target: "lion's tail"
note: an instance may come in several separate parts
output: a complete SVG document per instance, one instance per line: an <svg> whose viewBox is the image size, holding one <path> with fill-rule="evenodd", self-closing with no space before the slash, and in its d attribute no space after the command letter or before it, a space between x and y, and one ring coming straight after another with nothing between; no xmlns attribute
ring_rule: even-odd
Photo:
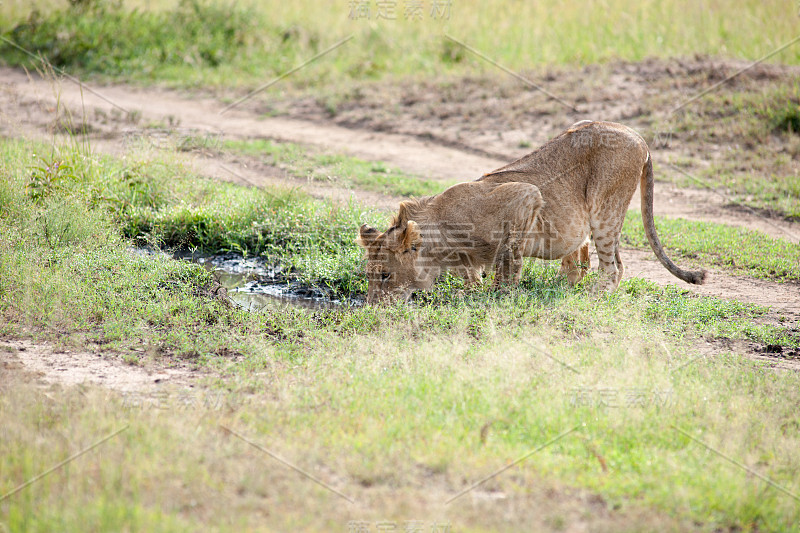
<svg viewBox="0 0 800 533"><path fill-rule="evenodd" d="M652 165L652 158L648 152L647 161L642 171L641 182L641 211L645 233L652 249L659 260L666 268L670 273L688 283L695 284L703 284L707 276L707 271L690 271L681 269L667 257L657 235L653 215L654 179Z"/></svg>

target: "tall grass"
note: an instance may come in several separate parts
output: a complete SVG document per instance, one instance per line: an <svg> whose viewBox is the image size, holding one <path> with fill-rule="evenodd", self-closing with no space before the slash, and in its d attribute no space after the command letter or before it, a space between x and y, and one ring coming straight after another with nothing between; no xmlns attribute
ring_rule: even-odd
<svg viewBox="0 0 800 533"><path fill-rule="evenodd" d="M731 0L706 2L604 0L587 3L456 0L450 3L449 17L432 15L432 4L427 2L419 20L409 20L402 2L396 2L395 19L378 18L378 5L372 1L369 19L351 15L351 1L322 4L308 0L245 4L191 0L155 5L142 1L119 4L102 0L90 0L71 7L55 2L44 3L41 10L6 4L0 10L0 26L6 37L70 70L140 80L164 80L177 85L254 85L284 72L351 33L356 39L288 79L295 84L320 86L347 79L374 79L396 76L427 76L443 73L500 72L443 35L450 34L512 69L530 69L553 64L580 65L617 59L636 60L651 56L679 56L706 54L757 60L795 37L798 18L794 4L776 0L735 2ZM793 64L800 62L800 49L795 45L772 57L771 61ZM4 43L0 48L5 63L20 64L30 60Z"/></svg>
<svg viewBox="0 0 800 533"><path fill-rule="evenodd" d="M649 326L631 305L611 332L595 325L568 333L545 326L519 323L515 329L497 327L494 322L513 310L496 305L484 314L485 337L478 339L461 329L430 329L422 314L406 307L406 319L375 317L384 327L355 329L351 335L331 335L329 331L304 327L306 350L287 355L263 340L259 351L238 360L236 379L226 379L218 407L206 405L201 394L185 393L167 389L142 394L143 408L109 392L76 387L56 393L12 382L0 389L0 420L6 436L0 442L0 495L118 428L130 426L118 437L0 504L0 521L14 531L159 530L344 530L349 520L439 519L459 530L506 530L509 519L518 531L558 531L562 528L531 525L547 517L559 523L594 519L570 515L570 510L621 516L626 531L791 531L800 514L794 498L724 459L729 456L789 492L798 492L798 375L791 372L775 373L731 355L705 359ZM219 428L228 426L355 500L353 506ZM523 460L447 506L443 503L473 483L526 456ZM685 526L657 527L627 514L636 509ZM548 313L565 321L568 307L554 306ZM538 447L571 428L574 432L533 454Z"/></svg>

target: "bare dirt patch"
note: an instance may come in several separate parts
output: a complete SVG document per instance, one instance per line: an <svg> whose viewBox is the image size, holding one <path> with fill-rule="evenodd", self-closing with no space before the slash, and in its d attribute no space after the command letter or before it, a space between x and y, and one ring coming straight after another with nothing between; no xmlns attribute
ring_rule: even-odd
<svg viewBox="0 0 800 533"><path fill-rule="evenodd" d="M57 348L51 344L24 340L5 339L0 341L0 367L7 370L22 370L33 379L44 384L81 385L95 385L122 392L153 392L164 388L181 389L193 388L203 374L186 367L175 366L169 367L155 363L142 366L127 364L119 359L107 354Z"/></svg>
<svg viewBox="0 0 800 533"><path fill-rule="evenodd" d="M697 351L707 357L713 357L723 353L745 354L748 359L763 363L769 368L779 371L789 370L800 373L800 350L771 345L761 346L743 340L721 339L712 339L701 345L696 346Z"/></svg>
<svg viewBox="0 0 800 533"><path fill-rule="evenodd" d="M780 283L741 276L734 276L710 269L709 279L702 285L679 284L680 288L698 296L710 296L721 298L734 299L778 310L786 315L795 319L800 318L800 284L793 282ZM661 264L652 252L633 249L623 249L622 260L625 266L625 277L641 277L655 282L660 285L676 284L676 280Z"/></svg>

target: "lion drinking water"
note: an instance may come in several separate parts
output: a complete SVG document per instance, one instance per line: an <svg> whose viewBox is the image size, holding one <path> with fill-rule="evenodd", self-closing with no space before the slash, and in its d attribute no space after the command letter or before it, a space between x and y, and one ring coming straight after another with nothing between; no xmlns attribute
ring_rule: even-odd
<svg viewBox="0 0 800 533"><path fill-rule="evenodd" d="M594 240L599 262L598 289L612 291L618 288L624 269L619 250L620 234L626 211L637 186L641 182L641 207L646 237L660 262L675 276L689 283L703 284L707 272L682 270L667 257L657 236L653 219L653 177L651 156L645 141L632 129L616 123L581 121L527 156L485 175L477 181L455 185L438 195L402 203L391 227L384 234L365 225L361 227L358 241L367 251L368 303L408 296L416 289L429 289L440 271L456 270L469 282L475 281L484 267L493 266L496 272L495 286L519 281L523 257L563 260L560 271L573 285L581 280L589 269L589 236Z"/></svg>
<svg viewBox="0 0 800 533"><path fill-rule="evenodd" d="M477 281L484 267L493 266L495 270L495 286L518 282L521 274L525 238L531 234L536 217L543 205L542 197L537 187L531 184L512 182L502 184L476 181L452 186L439 195L403 202L390 229L382 234L367 225L361 225L358 243L367 249L368 302L407 296L414 290L430 288L439 274L446 270L454 270L461 273L468 283Z"/></svg>

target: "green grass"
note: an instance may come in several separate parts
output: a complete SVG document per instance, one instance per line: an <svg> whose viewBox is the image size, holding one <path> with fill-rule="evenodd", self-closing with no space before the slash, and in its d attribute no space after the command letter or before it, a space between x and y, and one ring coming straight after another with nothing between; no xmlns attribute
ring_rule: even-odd
<svg viewBox="0 0 800 533"><path fill-rule="evenodd" d="M18 283L17 295L31 294L32 301L65 291L48 287L48 277L38 271L42 264L57 269L53 278L66 283L73 298L85 287L69 279L80 272L97 291L85 315L77 313L79 327L89 327L93 319L105 325L103 294L120 294L119 307L110 314L123 323L122 309L132 303L126 298L151 286L177 289L179 299L195 286L208 281L207 274L195 266L129 253L125 238L143 244L197 250L208 253L232 250L265 257L309 284L328 286L338 295L361 294L366 289L361 249L353 242L356 229L363 220L380 225L383 216L364 212L355 205L341 207L311 199L298 191L249 189L199 178L168 161L155 159L125 162L108 158L89 157L68 147L37 157L35 153L48 153L40 146L6 142L4 147L10 173L1 198L7 229L5 242L13 261L6 264L7 292ZM796 279L796 248L753 232L717 225L658 219L659 231L671 250L702 263L736 264L738 269L760 276ZM712 299L694 299L677 289L659 288L641 280L629 280L620 292L633 296L642 313L660 327L670 328L677 336L688 326L697 333L791 344L795 342L777 330L766 333L748 321L764 312L751 306ZM522 291L512 296L513 320L539 321L548 305L583 294L583 288L571 289L555 278L555 265L531 261L526 268ZM438 318L437 329L445 330L454 322L471 323L499 302L487 289L491 279L486 279L479 292L464 300L461 282L449 276L436 293L421 296ZM339 328L340 313L334 313L318 323L302 322L304 315L278 313L276 319L294 332L319 326ZM638 215L632 213L626 221L625 235L630 244L646 248ZM52 299L48 313L35 306L27 309L27 321L58 315L68 297L64 295ZM376 311L369 308L346 311L345 324L374 323ZM616 314L632 303L613 298L603 300L604 313ZM147 298L140 297L143 317L155 312ZM121 263L127 274L118 278L114 264ZM572 315L581 316L586 310L577 308ZM10 297L8 309L18 308ZM729 321L735 333L725 331ZM117 340L131 332L116 333ZM151 261L159 268L148 269ZM588 298L587 305L599 304Z"/></svg>
<svg viewBox="0 0 800 533"><path fill-rule="evenodd" d="M797 331L759 322L766 310L741 303L693 297L675 287L661 288L641 279L629 279L611 296L590 296L585 285L573 289L556 278L556 265L528 262L521 287L505 295L490 292L488 279L475 290L465 290L460 279L448 277L412 305L312 310L277 306L255 314L231 309L201 293L210 276L194 264L130 252L128 237L153 242L264 251L295 266L298 275L364 291L363 266L353 237L360 219L377 223L377 215L312 200L298 192L239 188L198 178L169 160L98 158L74 146L52 148L4 140L0 144L0 311L5 335L32 336L71 348L121 354L134 362L185 360L219 372L214 379L225 399L224 407L178 408L175 390L166 409L133 409L118 395L86 389L59 391L55 401L43 391L6 378L0 394L0 420L6 436L0 443L0 495L119 427L130 426L124 434L0 503L0 522L11 530L232 529L330 530L345 527L349 520L445 518L461 529L488 530L507 528L507 509L457 500L448 507L424 503L444 499L576 425L577 431L488 482L481 490L502 492L515 505L514 518L528 525L548 515L556 525L569 518L568 510L552 504L541 510L530 495L549 487L568 502L574 486L596 493L621 513L638 510L705 528L783 531L800 519L795 501L684 437L673 425L797 493L799 376L791 372L777 373L733 355L699 358L693 346L702 339L736 339L798 347ZM364 503L352 510L339 499L219 429L229 426ZM639 517L632 529L685 530L683 526L656 526ZM632 390L645 401L628 403Z"/></svg>
<svg viewBox="0 0 800 533"><path fill-rule="evenodd" d="M753 230L709 222L700 222L660 217L655 217L657 231L660 239L669 254L690 258L694 264L720 266L737 273L766 279L789 280L800 280L800 245L792 243L786 240L773 238ZM649 250L650 246L645 236L640 213L636 211L628 211L624 224L622 240L623 244Z"/></svg>
<svg viewBox="0 0 800 533"><path fill-rule="evenodd" d="M143 81L163 81L182 86L256 86L288 70L351 34L355 39L287 80L295 85L320 87L345 80L489 71L495 69L443 35L449 33L512 69L528 69L551 64L581 65L617 59L638 60L652 56L721 55L755 60L795 37L796 15L786 3L773 0L688 5L684 2L647 0L635 3L618 0L591 6L567 6L553 1L509 4L501 1L463 0L452 4L449 19L434 19L426 5L420 21L405 20L403 4L397 3L396 20L377 19L373 4L371 20L351 19L349 3L321 7L311 0L250 4L182 0L152 8L149 2L124 2L124 6L103 0L88 0L72 8L52 1L41 10L11 6L0 8L0 31L23 47L46 56L57 66L67 68L74 74L91 74ZM3 43L0 50L7 64L29 64L29 58ZM800 50L791 46L770 60L794 65L800 62Z"/></svg>
<svg viewBox="0 0 800 533"><path fill-rule="evenodd" d="M797 161L800 156L800 87L793 77L775 80L750 80L740 82L745 87L721 88L691 103L656 127L662 137L668 139L673 146L695 144L708 164L698 164L694 157L672 161L686 173L668 171L679 186L711 189L723 193L730 201L790 218L800 218L800 178ZM664 169L655 171L657 175L663 175Z"/></svg>
<svg viewBox="0 0 800 533"><path fill-rule="evenodd" d="M361 269L361 255L353 245L358 226L370 218L353 205L342 207L327 203L314 201L302 193L288 190L273 193L262 191L251 192L229 184L220 186L208 180L197 180L181 196L181 200L158 209L146 207L133 208L121 216L123 234L142 244L152 242L171 248L193 249L202 252L236 251L248 255L259 255L290 270L301 268L306 281L326 285L346 294L361 291L363 287L352 273ZM336 263L336 271L316 258Z"/></svg>
<svg viewBox="0 0 800 533"><path fill-rule="evenodd" d="M597 494L620 515L640 507L707 530L787 531L800 519L796 501L682 435L673 425L794 493L798 491L798 384L797 373L774 373L735 357L691 360L694 354L646 327L617 327L609 337L600 329L566 342L562 333L541 327L520 327L515 333L496 329L480 341L462 333L437 334L409 320L373 332L361 330L346 338L308 331L310 348L288 365L272 350L240 362L242 381L224 396L225 408L203 406L202 395L193 409L180 408L181 393L143 394L145 407L133 408L117 395L84 389L60 392L61 402L48 401L44 391L19 385L3 388L0 418L7 436L0 443L0 464L6 474L0 482L1 493L126 424L130 429L95 451L10 498L0 506L0 520L14 530L154 529L159 530L258 528L289 530L339 530L350 520L438 519L474 531L505 529L509 517L525 525L545 517L567 519L577 486ZM469 495L444 507L443 501L567 430L578 429L483 485L478 491L504 494L504 501L481 504ZM352 506L223 431L223 424L328 483L358 503ZM629 530L686 531L689 527L653 527L631 520ZM498 310L483 317L487 323L506 312ZM546 353L575 368L575 373L550 359ZM267 516L258 513L265 505L272 510Z"/></svg>
<svg viewBox="0 0 800 533"><path fill-rule="evenodd" d="M222 145L224 149L236 153L262 158L268 164L281 167L295 177L352 188L377 192L395 196L413 196L417 197L438 194L457 181L437 181L411 175L380 162L370 162L353 157L336 154L316 153L308 148L292 143L284 143L267 140L255 140L239 141L227 140Z"/></svg>
<svg viewBox="0 0 800 533"><path fill-rule="evenodd" d="M215 184L192 176L174 164L152 161L126 166L118 161L88 156L69 147L50 153L41 146L5 141L3 145L4 173L0 197L2 262L0 266L0 306L8 322L49 336L62 330L61 342L92 343L123 351L141 345L152 349L150 355L164 352L203 358L212 357L217 350L236 350L242 341L237 334L258 325L259 320L242 311L219 317L219 305L208 302L199 289L210 282L210 275L200 267L159 256L147 257L129 251L128 237L142 244L191 247L206 251L236 250L263 254L294 269L293 260L305 266L301 274L308 283L331 284L344 293L363 291L361 257L352 242L363 211L314 202L302 194L289 191L262 192ZM310 260L322 256L335 261L336 271L332 273L330 264ZM45 162L34 154L45 152ZM183 179L173 179L176 172L182 173ZM234 202L235 210L227 209Z"/></svg>

